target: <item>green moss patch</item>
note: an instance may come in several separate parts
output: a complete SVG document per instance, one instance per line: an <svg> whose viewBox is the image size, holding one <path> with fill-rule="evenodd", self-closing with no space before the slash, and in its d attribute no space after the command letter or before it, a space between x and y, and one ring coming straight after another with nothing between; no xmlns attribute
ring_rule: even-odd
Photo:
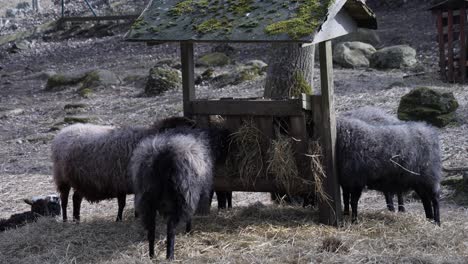
<svg viewBox="0 0 468 264"><path fill-rule="evenodd" d="M265 33L272 35L286 33L293 39L298 39L305 36L312 34L316 29L318 25L322 22L321 20L326 14L330 5L333 3L333 0L326 0L322 1L318 0L299 0L300 5L297 13L295 17L285 20L273 23L265 27Z"/></svg>
<svg viewBox="0 0 468 264"><path fill-rule="evenodd" d="M312 88L310 84L306 81L302 73L298 71L297 70L294 74L294 85L290 92L290 95L293 97L298 97L303 93L308 94L312 94Z"/></svg>
<svg viewBox="0 0 468 264"><path fill-rule="evenodd" d="M65 86L69 86L78 84L83 78L83 76L73 76L61 74L57 74L50 76L47 80L47 81L45 89L47 91L53 91L62 90Z"/></svg>
<svg viewBox="0 0 468 264"><path fill-rule="evenodd" d="M211 18L193 27L197 32L202 33L202 34L221 30L227 32L231 30L232 26L230 22L225 18L219 19L215 18Z"/></svg>

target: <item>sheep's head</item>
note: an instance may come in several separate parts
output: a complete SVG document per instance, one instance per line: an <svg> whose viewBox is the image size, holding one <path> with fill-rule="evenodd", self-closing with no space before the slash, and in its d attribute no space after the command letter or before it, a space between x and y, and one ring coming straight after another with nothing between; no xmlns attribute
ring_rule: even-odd
<svg viewBox="0 0 468 264"><path fill-rule="evenodd" d="M61 211L60 200L58 196L56 195L47 195L49 196L45 196L33 197L29 199L24 199L24 202L30 205L31 205L31 212L33 212L39 215L46 216L55 216L60 215Z"/></svg>

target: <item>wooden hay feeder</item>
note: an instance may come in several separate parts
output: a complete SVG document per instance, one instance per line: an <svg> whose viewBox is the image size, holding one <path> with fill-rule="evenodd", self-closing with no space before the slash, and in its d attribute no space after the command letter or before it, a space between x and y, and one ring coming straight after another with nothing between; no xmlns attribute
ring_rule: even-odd
<svg viewBox="0 0 468 264"><path fill-rule="evenodd" d="M444 1L430 8L431 12L436 16L437 26L437 38L439 49L439 60L440 72L442 80L449 82L454 82L465 83L467 76L467 54L466 23L467 19L466 8L467 0L449 0L448 1Z"/></svg>
<svg viewBox="0 0 468 264"><path fill-rule="evenodd" d="M274 130L278 119L287 124L287 134L295 139L293 145L297 170L302 180L288 184L293 187L287 190L274 182L268 175L264 165L255 181L243 181L239 175L219 174L215 176L215 190L230 191L287 192L301 194L313 192L313 181L309 160L306 156L310 137L320 140L326 177L321 178L326 195L331 199L319 203L320 221L325 224L336 225L341 221L341 207L340 190L335 169L335 143L336 133L333 94L333 82L331 46L331 39L353 32L359 27L376 28L376 19L371 10L361 0L304 0L300 1L260 0L243 1L239 0L220 1L216 0L172 0L158 1L154 0L145 10L136 21L126 37L127 41L142 41L153 44L167 42L180 42L183 80L183 107L185 116L192 117L209 125L210 116L219 115L225 119L228 126L236 132L245 120L250 120L265 138L275 139ZM196 99L194 80L194 57L193 44L198 42L283 43L296 43L303 46L319 44L321 86L321 95L309 95L303 94L301 98L280 100L262 99L236 99L204 100ZM267 140L259 146L265 151L272 142Z"/></svg>

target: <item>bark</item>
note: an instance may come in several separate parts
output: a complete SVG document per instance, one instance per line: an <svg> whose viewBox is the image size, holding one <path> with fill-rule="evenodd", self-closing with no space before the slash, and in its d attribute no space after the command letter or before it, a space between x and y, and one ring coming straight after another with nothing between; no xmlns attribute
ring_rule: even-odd
<svg viewBox="0 0 468 264"><path fill-rule="evenodd" d="M313 79L314 57L315 46L313 45L303 48L298 44L292 44L280 43L272 45L266 82L264 93L264 96L268 98L283 98L298 97L302 93L312 93L313 85Z"/></svg>

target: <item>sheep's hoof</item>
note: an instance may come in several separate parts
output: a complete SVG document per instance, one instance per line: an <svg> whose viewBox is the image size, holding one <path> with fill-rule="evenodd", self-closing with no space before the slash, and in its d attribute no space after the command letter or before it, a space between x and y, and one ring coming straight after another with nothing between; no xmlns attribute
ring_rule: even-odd
<svg viewBox="0 0 468 264"><path fill-rule="evenodd" d="M404 206L398 206L398 211L401 212L405 212L406 211Z"/></svg>
<svg viewBox="0 0 468 264"><path fill-rule="evenodd" d="M345 211L344 210L343 215L347 216L351 213L349 211Z"/></svg>

